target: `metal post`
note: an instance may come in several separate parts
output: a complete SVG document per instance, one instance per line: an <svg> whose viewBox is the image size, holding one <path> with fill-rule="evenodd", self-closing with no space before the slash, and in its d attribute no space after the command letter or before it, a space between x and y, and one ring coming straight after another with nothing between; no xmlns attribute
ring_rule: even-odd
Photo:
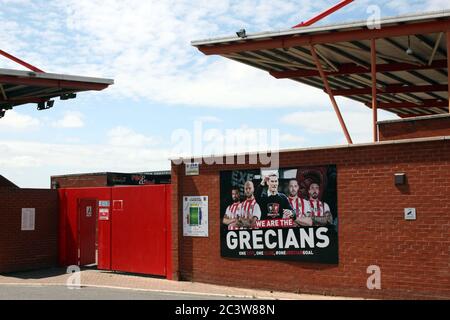
<svg viewBox="0 0 450 320"><path fill-rule="evenodd" d="M44 71L14 56L2 50L0 50L0 55L1 55L23 66L31 70L32 71L39 73L44 73Z"/></svg>
<svg viewBox="0 0 450 320"><path fill-rule="evenodd" d="M305 22L303 22L293 27L294 28L304 27L309 26L323 19L333 13L353 2L355 0L343 0L343 1L321 13L320 14Z"/></svg>
<svg viewBox="0 0 450 320"><path fill-rule="evenodd" d="M322 79L325 89L329 96L341 126L343 130L348 143L353 145L353 142L348 131L343 118L340 111L334 96L330 87L326 76L316 51L314 47L315 46L311 44L311 53L315 61L318 70Z"/></svg>
<svg viewBox="0 0 450 320"><path fill-rule="evenodd" d="M448 72L448 92L449 110L449 114L450 112L450 30L447 30L447 62Z"/></svg>
<svg viewBox="0 0 450 320"><path fill-rule="evenodd" d="M376 40L372 38L371 43L371 66L372 88L372 102L373 124L373 130L374 142L378 142L378 129L377 125L378 117L377 92L377 76L376 53Z"/></svg>

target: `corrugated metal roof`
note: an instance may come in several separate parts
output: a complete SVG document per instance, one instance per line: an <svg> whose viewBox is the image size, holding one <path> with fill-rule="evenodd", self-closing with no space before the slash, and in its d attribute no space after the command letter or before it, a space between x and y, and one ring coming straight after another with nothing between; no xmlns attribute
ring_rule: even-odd
<svg viewBox="0 0 450 320"><path fill-rule="evenodd" d="M9 69L4 69L0 68L0 76L9 76L22 77L26 78L27 77L40 79L57 80L71 81L100 84L106 84L110 85L114 84L114 80L112 79L101 78L81 76L60 74L50 73L41 73L30 71L17 70Z"/></svg>
<svg viewBox="0 0 450 320"><path fill-rule="evenodd" d="M206 54L214 54L267 71L276 78L286 78L318 88L325 89L310 49L313 42L333 93L367 104L368 108L372 100L371 89L371 39L376 37L377 57L377 79L379 107L403 117L420 116L434 114L448 113L448 96L447 41L444 31L450 30L450 10L420 14L382 19L380 29L369 30L366 22L345 23L328 26L299 28L285 31L259 33L250 35L244 38L232 37L193 41L193 45ZM413 52L407 53L408 48Z"/></svg>
<svg viewBox="0 0 450 320"><path fill-rule="evenodd" d="M44 103L52 99L60 97L62 99L74 98L76 93L85 91L96 90L102 90L113 84L114 80L108 79L69 75L6 69L0 69L0 113L20 105L30 103Z"/></svg>
<svg viewBox="0 0 450 320"><path fill-rule="evenodd" d="M246 40L258 40L282 36L301 35L303 34L350 30L355 29L367 29L367 20L360 20L358 21L339 23L321 26L312 26L276 31L270 31L248 34ZM395 24L400 24L413 23L419 21L436 20L450 16L450 10L437 11L424 13L420 13L382 18L380 21L381 27L383 27ZM192 46L198 46L223 43L226 42L241 41L243 40L235 35L229 36L198 40L191 41Z"/></svg>

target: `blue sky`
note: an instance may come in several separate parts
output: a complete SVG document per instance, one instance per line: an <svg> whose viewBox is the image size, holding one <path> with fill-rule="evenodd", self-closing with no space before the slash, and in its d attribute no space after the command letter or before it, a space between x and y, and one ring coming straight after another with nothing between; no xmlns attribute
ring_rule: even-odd
<svg viewBox="0 0 450 320"><path fill-rule="evenodd" d="M48 72L115 78L115 85L106 91L81 94L74 101L56 102L55 107L47 111L37 111L34 105L19 106L0 120L0 173L23 187L49 187L50 175L86 172L109 171L133 172L168 169L170 165L168 158L172 156L172 133L178 129L193 130L195 121L202 121L205 129L217 129L222 132L228 129L251 128L279 129L281 148L290 148L342 144L345 140L326 95L318 90L285 80L275 80L266 73L219 57L206 57L190 45L190 41L233 34L243 27L250 33L263 31L286 29L317 14L338 1L266 1L262 0L218 1L161 1L65 0L52 1L12 0L0 0L0 18L2 25L0 36L1 49L14 54ZM379 5L383 17L417 12L450 9L450 3L446 0L410 1L357 1L319 24L368 19L368 5ZM355 142L369 142L371 138L370 111L357 103L341 98L339 103ZM21 68L5 59L0 58L0 68ZM394 117L386 113L381 113L382 120Z"/></svg>

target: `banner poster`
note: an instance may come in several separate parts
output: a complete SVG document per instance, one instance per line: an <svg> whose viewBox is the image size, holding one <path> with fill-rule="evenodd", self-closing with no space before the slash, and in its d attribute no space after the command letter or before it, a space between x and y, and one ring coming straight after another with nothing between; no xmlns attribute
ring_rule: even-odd
<svg viewBox="0 0 450 320"><path fill-rule="evenodd" d="M221 257L288 260L329 264L338 264L338 223L337 200L337 170L335 165L326 166L287 168L276 170L259 169L255 170L223 171L220 176L220 189Z"/></svg>
<svg viewBox="0 0 450 320"><path fill-rule="evenodd" d="M183 235L186 237L208 237L208 196L183 196Z"/></svg>

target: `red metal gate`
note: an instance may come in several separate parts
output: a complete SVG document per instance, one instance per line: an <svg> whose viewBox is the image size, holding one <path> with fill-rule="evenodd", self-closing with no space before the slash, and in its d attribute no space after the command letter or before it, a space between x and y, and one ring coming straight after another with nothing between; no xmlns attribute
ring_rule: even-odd
<svg viewBox="0 0 450 320"><path fill-rule="evenodd" d="M112 190L113 198L113 202L112 247L112 253L111 258L113 270L159 275L163 276L166 274L165 263L160 263L166 261L166 216L165 189L160 187L148 187L144 188L116 188Z"/></svg>
<svg viewBox="0 0 450 320"><path fill-rule="evenodd" d="M60 189L60 256L59 260L61 265L87 265L95 262L95 239L98 238L98 268L104 270L111 270L162 276L172 279L170 211L170 197L171 189L170 185L100 188ZM93 208L92 216L98 224L97 231L91 219L89 206Z"/></svg>

